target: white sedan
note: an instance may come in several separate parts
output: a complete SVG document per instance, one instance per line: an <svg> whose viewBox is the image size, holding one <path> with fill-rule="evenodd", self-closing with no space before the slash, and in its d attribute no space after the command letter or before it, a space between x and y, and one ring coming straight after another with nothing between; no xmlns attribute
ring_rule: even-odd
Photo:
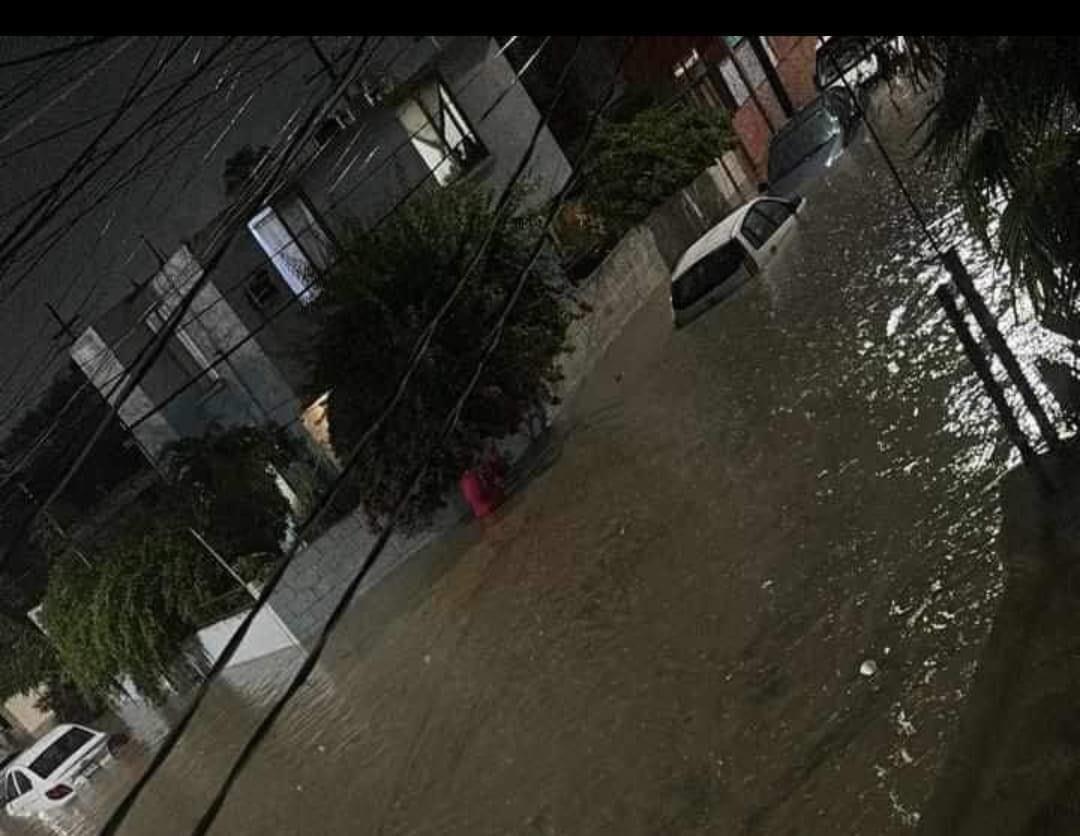
<svg viewBox="0 0 1080 836"><path fill-rule="evenodd" d="M706 233L685 252L672 274L671 301L675 326L680 327L694 319L711 306L732 293L769 262L792 230L805 202L805 198L788 199L771 197L759 197L739 208Z"/></svg>
<svg viewBox="0 0 1080 836"><path fill-rule="evenodd" d="M108 734L77 725L66 724L58 726L8 762L0 776L0 791L5 812L13 816L28 816L39 815L73 801L77 786L111 758Z"/></svg>

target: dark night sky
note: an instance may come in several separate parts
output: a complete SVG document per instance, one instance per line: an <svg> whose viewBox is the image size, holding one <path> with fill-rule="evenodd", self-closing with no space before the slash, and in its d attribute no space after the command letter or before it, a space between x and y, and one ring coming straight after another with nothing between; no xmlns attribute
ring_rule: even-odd
<svg viewBox="0 0 1080 836"><path fill-rule="evenodd" d="M223 162L243 144L269 144L293 112L327 89L325 76L312 80L320 65L304 39L244 38L227 46L222 55L212 57L222 38L143 37L118 37L75 52L16 67L2 67L5 62L83 38L1 38L0 47L0 237L6 237L26 209L18 204L60 176L103 126L135 83L153 73L171 49L179 48L133 110L113 127L98 150L99 156L125 136L172 92L180 81L203 67L204 71L190 87L181 89L170 109L192 106L170 122L143 133L88 181L85 190L67 204L54 221L0 268L0 327L5 349L0 355L0 432L4 431L68 360L65 347L49 339L57 327L44 306L51 302L66 318L77 313L79 329L116 302L132 283L151 274L157 262L139 236L144 235L168 255L223 208ZM128 183L115 185L145 153L145 168ZM58 234L43 260L33 264L54 231ZM332 55L337 42L322 38Z"/></svg>

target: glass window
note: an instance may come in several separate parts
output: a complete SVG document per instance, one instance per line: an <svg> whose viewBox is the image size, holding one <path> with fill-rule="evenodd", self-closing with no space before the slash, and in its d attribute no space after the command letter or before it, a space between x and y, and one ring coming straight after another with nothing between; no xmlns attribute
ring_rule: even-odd
<svg viewBox="0 0 1080 836"><path fill-rule="evenodd" d="M15 772L15 779L19 794L20 795L27 793L32 789L32 785L28 777L21 772Z"/></svg>
<svg viewBox="0 0 1080 836"><path fill-rule="evenodd" d="M6 804L19 797L20 793L15 782L14 772L8 774L3 786L3 795L2 802Z"/></svg>
<svg viewBox="0 0 1080 836"><path fill-rule="evenodd" d="M304 305L318 297L319 289L314 282L317 267L324 267L329 263L330 253L329 239L304 201L296 196L273 207L266 208L248 222L249 229L278 272Z"/></svg>
<svg viewBox="0 0 1080 836"><path fill-rule="evenodd" d="M775 232L777 228L777 224L760 210L759 206L755 205L749 212L743 222L741 230L744 237L756 248L761 248L764 244Z"/></svg>
<svg viewBox="0 0 1080 836"><path fill-rule="evenodd" d="M779 227L792 215L792 208L786 204L779 201L766 200L759 203L757 208Z"/></svg>
<svg viewBox="0 0 1080 836"><path fill-rule="evenodd" d="M721 74L736 105L740 107L749 97L750 93L734 65L732 59L728 58L719 63L719 69Z"/></svg>
<svg viewBox="0 0 1080 836"><path fill-rule="evenodd" d="M672 286L672 305L677 311L690 307L719 285L733 276L744 263L745 253L741 245L737 241L732 241L704 257L676 279Z"/></svg>
<svg viewBox="0 0 1080 836"><path fill-rule="evenodd" d="M455 177L467 171L488 156L488 152L471 128L447 89L441 82L436 80L421 87L413 97L398 109L398 120L409 133L410 141L440 185L446 185Z"/></svg>
<svg viewBox="0 0 1080 836"><path fill-rule="evenodd" d="M29 769L43 779L47 778L88 742L93 737L89 731L75 726L69 730L50 746L29 765Z"/></svg>

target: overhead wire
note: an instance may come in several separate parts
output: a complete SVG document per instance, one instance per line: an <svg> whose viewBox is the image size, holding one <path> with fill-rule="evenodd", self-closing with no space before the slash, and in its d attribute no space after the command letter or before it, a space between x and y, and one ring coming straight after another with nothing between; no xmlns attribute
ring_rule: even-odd
<svg viewBox="0 0 1080 836"><path fill-rule="evenodd" d="M423 461L415 468L405 489L401 492L389 519L342 594L312 647L284 690L248 739L210 805L192 832L193 836L205 836L215 820L239 775L283 711L307 680L321 656L328 641L355 597L362 583L393 533L396 522L422 479L433 457L446 442L459 422L464 407L479 381L488 362L497 348L509 317L518 301L530 274L546 243L546 235L540 235L495 323L484 340L484 347L466 384L444 418L441 431L429 446ZM614 71L606 94L589 121L578 163L587 151L600 116L612 100L619 72L633 44L632 38ZM325 510L346 477L349 468L354 467L363 448L362 442L354 448L342 473L309 518L308 524ZM545 231L549 229L574 180L571 176L553 200L545 219ZM298 531L298 541L304 529L303 525ZM558 101L558 93L551 107Z"/></svg>

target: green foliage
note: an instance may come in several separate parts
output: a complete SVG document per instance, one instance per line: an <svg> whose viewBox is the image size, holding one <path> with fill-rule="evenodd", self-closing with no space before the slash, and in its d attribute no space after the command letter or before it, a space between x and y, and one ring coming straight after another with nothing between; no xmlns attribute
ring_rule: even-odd
<svg viewBox="0 0 1080 836"><path fill-rule="evenodd" d="M54 557L44 608L45 624L65 669L85 694L102 694L109 690L117 677L128 674L140 690L152 697L160 696L160 684L190 633L215 614L213 606L237 586L204 552L185 527L150 517L134 521L97 555L86 561L71 552Z"/></svg>
<svg viewBox="0 0 1080 836"><path fill-rule="evenodd" d="M1014 280L1024 287L1042 316L1080 327L1080 133L1080 38L1073 36L979 36L945 37L909 36L910 51L900 69L913 79L938 81L936 99L928 120L928 134L923 150L944 169L954 171L968 221L999 260L1009 266Z"/></svg>
<svg viewBox="0 0 1080 836"><path fill-rule="evenodd" d="M688 185L706 168L714 163L733 143L733 137L726 113L690 106L681 105L673 107L650 107L640 111L624 122L608 122L599 130L593 147L582 164L583 191L580 200L587 211L602 222L609 240L617 239L680 189Z"/></svg>
<svg viewBox="0 0 1080 836"><path fill-rule="evenodd" d="M491 195L466 181L449 188L419 195L373 232L355 229L345 236L319 302L326 321L313 356L314 374L319 386L330 390L329 417L331 440L340 457L348 454L389 396L408 363L414 342L465 270L494 218ZM437 435L448 410L470 378L484 343L543 228L539 213L524 206L525 191L515 194L512 209L499 223L487 253L436 334L395 415L377 434L366 458L356 467L352 500L362 503L372 523L383 521ZM403 523L418 524L429 518L465 468L474 463L487 440L516 432L530 408L555 401L554 386L561 377L555 360L563 348L569 316L559 299L562 276L554 259L545 256L535 265L493 355L448 443L437 453L411 503Z"/></svg>
<svg viewBox="0 0 1080 836"><path fill-rule="evenodd" d="M108 411L108 406L81 372L72 363L53 380L34 407L23 415L0 444L0 460L4 471L22 462L30 451L34 453L21 468L21 481L32 494L42 498L53 488L70 462L89 427L97 425ZM69 519L98 502L120 483L148 466L142 455L130 441L130 437L118 420L113 420L104 435L53 507L53 514L62 519ZM62 411L59 423L46 437L42 438Z"/></svg>
<svg viewBox="0 0 1080 836"><path fill-rule="evenodd" d="M225 430L213 429L203 437L180 440L167 449L165 458L171 476L176 512L183 516L189 515L193 525L227 561L240 562L250 576L252 569L279 555L279 545L285 536L290 508L269 470L272 465L284 471L289 457L283 431L274 428L238 427Z"/></svg>
<svg viewBox="0 0 1080 836"><path fill-rule="evenodd" d="M26 693L40 686L48 680L59 675L61 667L60 661L48 640L26 620L6 614L0 616L0 646L4 655L3 665L0 665L0 701L21 693Z"/></svg>

